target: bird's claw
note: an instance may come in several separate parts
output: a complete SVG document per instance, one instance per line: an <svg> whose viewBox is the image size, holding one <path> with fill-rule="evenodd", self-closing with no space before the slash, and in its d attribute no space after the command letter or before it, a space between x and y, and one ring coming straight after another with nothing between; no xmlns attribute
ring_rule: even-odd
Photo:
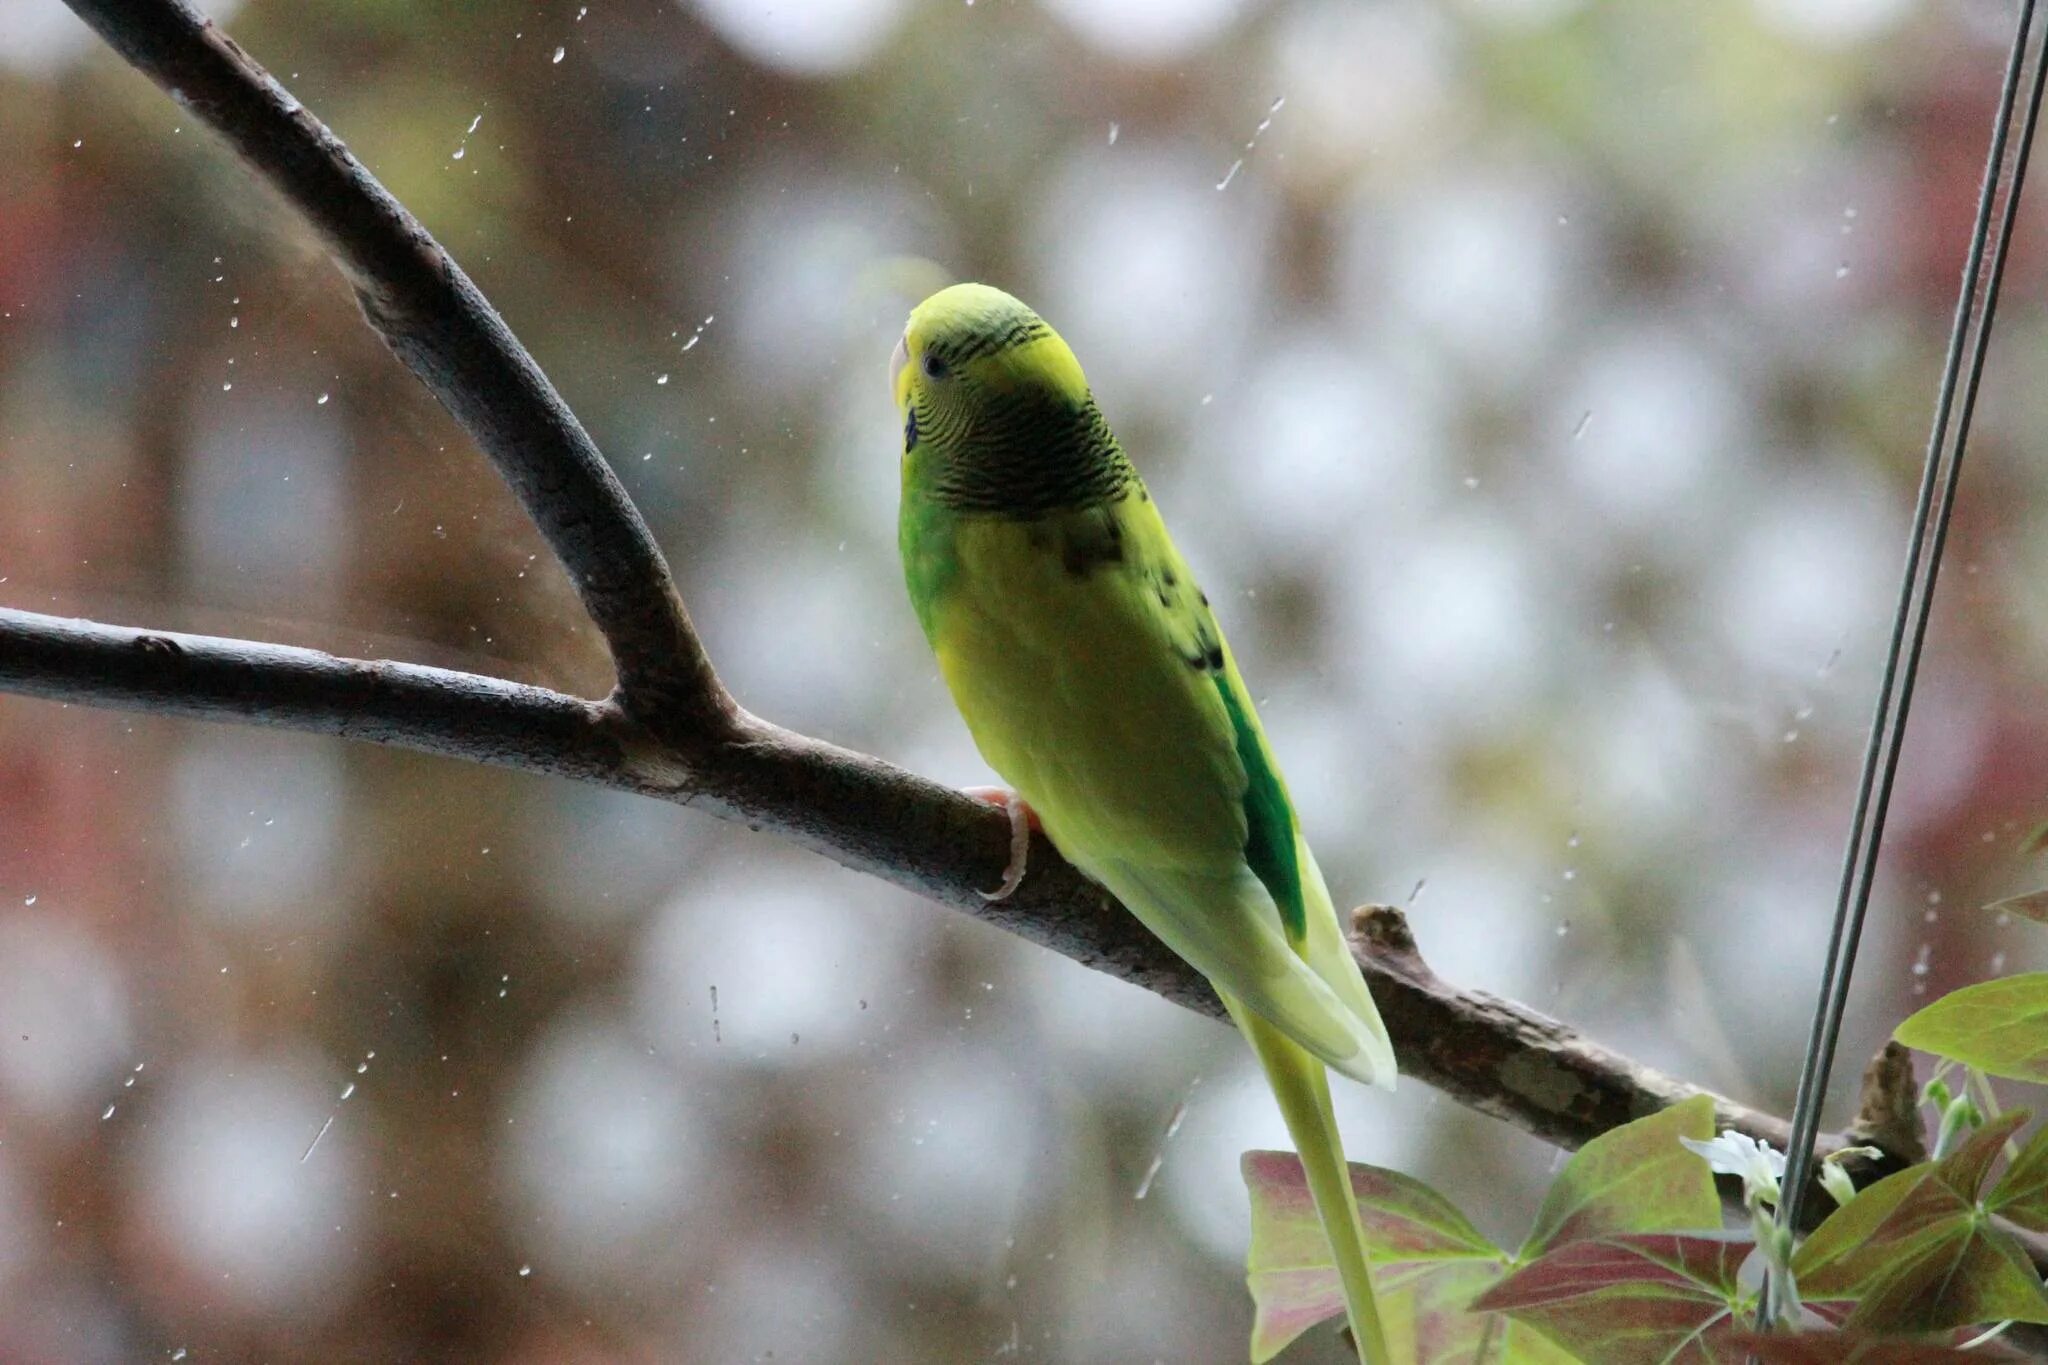
<svg viewBox="0 0 2048 1365"><path fill-rule="evenodd" d="M1038 825L1037 817L1026 802L1013 791L997 787L974 787L965 789L965 794L974 799L1002 808L1008 817L1011 831L1010 855L999 886L994 891L977 892L985 901L996 902L1008 898L1023 881L1027 870L1031 833Z"/></svg>

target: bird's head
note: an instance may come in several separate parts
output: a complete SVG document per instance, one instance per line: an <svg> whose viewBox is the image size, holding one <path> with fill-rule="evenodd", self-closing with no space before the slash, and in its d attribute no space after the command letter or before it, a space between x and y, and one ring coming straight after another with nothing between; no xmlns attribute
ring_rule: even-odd
<svg viewBox="0 0 2048 1365"><path fill-rule="evenodd" d="M1088 387L1077 360L1063 339L1028 306L1001 290L979 283L953 285L930 296L914 309L892 357L890 373L898 412L908 421L914 415L931 435L982 428L1005 412L1035 416L1034 408L1080 408L1088 402Z"/></svg>

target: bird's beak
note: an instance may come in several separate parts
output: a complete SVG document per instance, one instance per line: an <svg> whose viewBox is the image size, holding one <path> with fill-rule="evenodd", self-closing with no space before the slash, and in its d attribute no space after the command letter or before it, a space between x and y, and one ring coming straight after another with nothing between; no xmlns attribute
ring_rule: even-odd
<svg viewBox="0 0 2048 1365"><path fill-rule="evenodd" d="M908 363L907 333L898 340L890 358L889 369L889 379L892 394L896 395L900 402L900 383L903 372Z"/></svg>

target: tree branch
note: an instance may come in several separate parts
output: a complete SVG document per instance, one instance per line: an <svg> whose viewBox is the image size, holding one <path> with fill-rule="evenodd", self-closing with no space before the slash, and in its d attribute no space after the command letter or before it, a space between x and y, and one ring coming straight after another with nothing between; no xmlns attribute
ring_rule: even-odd
<svg viewBox="0 0 2048 1365"><path fill-rule="evenodd" d="M621 682L615 698L595 702L482 676L261 643L144 631L0 608L0 689L58 701L254 724L353 738L657 796L770 831L1212 1017L1223 1017L1210 986L1038 838L1031 875L1012 898L990 904L977 893L997 881L1008 854L1007 820L984 805L887 764L771 725L739 710L715 675L644 522L567 406L461 269L328 130L229 39L180 0L67 0L115 50L210 124L323 234L374 327L478 442L543 532L610 645ZM1399 912L1377 907L1358 916L1353 943L1408 1075L1545 1139L1572 1148L1619 1124L1699 1092L1512 1002L1442 983L1423 962ZM1845 1139L1881 1145L1890 1169L1922 1156L1904 1053L1887 1050L1867 1077L1865 1111ZM1721 1124L1783 1147L1785 1121L1716 1096Z"/></svg>
<svg viewBox="0 0 2048 1365"><path fill-rule="evenodd" d="M1209 984L1037 837L1028 878L1012 898L989 903L978 892L997 883L1008 856L1008 821L990 807L882 761L793 733L739 712L729 738L674 748L612 701L588 701L508 681L390 661L362 661L279 645L147 631L0 608L0 690L62 701L336 735L661 797L769 831L1211 1017L1225 1017ZM1502 998L1451 986L1428 969L1400 911L1374 906L1356 915L1352 944L1393 1038L1404 1074L1548 1141L1571 1149L1622 1123L1703 1092L1700 1088L1636 1063L1559 1022ZM1888 1154L1861 1174L1895 1169L1923 1156L1904 1051L1888 1048L1867 1075L1863 1112L1847 1134L1825 1138L1825 1149L1871 1141ZM1786 1121L1717 1096L1718 1124L1784 1148Z"/></svg>
<svg viewBox="0 0 2048 1365"><path fill-rule="evenodd" d="M610 647L625 705L679 742L727 729L734 709L693 630L660 550L641 516L575 416L496 311L446 251L325 126L235 43L183 0L66 0L115 51L214 129L320 233L349 280L369 324L471 435L515 493L568 573L581 600Z"/></svg>

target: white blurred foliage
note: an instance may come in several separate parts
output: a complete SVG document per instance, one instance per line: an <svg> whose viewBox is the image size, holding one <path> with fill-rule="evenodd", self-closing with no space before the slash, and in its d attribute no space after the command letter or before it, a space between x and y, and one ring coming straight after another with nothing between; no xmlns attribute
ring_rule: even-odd
<svg viewBox="0 0 2048 1365"><path fill-rule="evenodd" d="M1801 39L1828 46L1846 46L1871 40L1894 26L1914 9L1914 0L1752 0L1759 17L1772 26Z"/></svg>
<svg viewBox="0 0 2048 1365"><path fill-rule="evenodd" d="M1419 538L1402 538L1390 547L1370 535L1362 536L1349 555L1351 589L1334 605L1341 613L1327 633L1330 666L1342 671L1347 660L1360 662L1344 674L1355 683L1367 712L1386 725L1421 727L1402 735L1406 743L1427 743L1431 735L1477 737L1512 730L1542 687L1558 625L1545 590L1557 586L1542 578L1526 542L1498 516L1480 513L1438 520Z"/></svg>
<svg viewBox="0 0 2048 1365"><path fill-rule="evenodd" d="M719 1267L715 1289L704 1311L691 1313L679 1326L673 1359L741 1361L854 1360L849 1336L861 1319L866 1283L855 1273L869 1249L864 1246L849 1247L800 1236L751 1240Z"/></svg>
<svg viewBox="0 0 2048 1365"><path fill-rule="evenodd" d="M562 783L550 786L544 800L523 808L531 819L527 833L510 852L528 859L541 889L544 908L591 929L608 928L651 910L687 873L711 831L674 804L579 784Z"/></svg>
<svg viewBox="0 0 2048 1365"><path fill-rule="evenodd" d="M866 61L889 37L901 20L906 0L686 0L719 35L751 59L799 76L823 76L850 70Z"/></svg>
<svg viewBox="0 0 2048 1365"><path fill-rule="evenodd" d="M759 858L731 859L704 867L679 888L643 937L633 994L636 1021L669 1052L694 1051L699 1059L744 1066L801 1068L825 1064L864 1044L874 1029L876 1016L861 1005L896 1007L909 988L916 960L908 945L917 923L868 884L811 857L763 847ZM714 1035L712 989L716 986L717 1031Z"/></svg>
<svg viewBox="0 0 2048 1365"><path fill-rule="evenodd" d="M1832 461L1815 467L1778 469L1755 486L1753 508L1742 521L1700 603L1709 616L1697 625L1731 645L1751 668L1807 679L1848 639L1881 638L1883 608L1888 604L1904 538L1895 533L1900 509L1861 467Z"/></svg>
<svg viewBox="0 0 2048 1365"><path fill-rule="evenodd" d="M298 739L213 729L191 731L177 752L171 774L170 810L194 907L224 922L297 930L325 921L346 908L345 886L339 874L346 784L337 747Z"/></svg>
<svg viewBox="0 0 2048 1365"><path fill-rule="evenodd" d="M1223 192L1215 188L1232 160L1222 149L1205 157L1184 144L1161 146L1127 136L1114 147L1086 144L1067 156L1034 199L1035 218L1020 229L1043 298L1034 304L1075 348L1113 425L1128 426L1131 414L1185 418L1206 392L1235 380L1271 260L1272 211L1259 187L1256 156Z"/></svg>
<svg viewBox="0 0 2048 1365"><path fill-rule="evenodd" d="M1032 1087L1019 1083L1016 1057L963 1044L915 1051L866 1114L851 1163L862 1175L852 1190L876 1230L888 1234L902 1256L920 1263L924 1273L946 1273L969 1282L998 1283L1008 1241L1020 1230L1019 1211L1036 1159L1056 1152Z"/></svg>
<svg viewBox="0 0 2048 1365"><path fill-rule="evenodd" d="M914 621L896 565L872 555L851 557L806 526L790 526L758 536L738 536L725 541L713 573L723 589L718 614L707 618L704 634L730 687L752 707L798 729L841 736L872 712L896 673L917 656L901 646L922 644L900 628L889 637L899 651L883 654L875 623L893 615L898 623ZM775 544L775 552L763 554L764 541Z"/></svg>
<svg viewBox="0 0 2048 1365"><path fill-rule="evenodd" d="M1751 1049L1766 1046L1774 1057L1785 1039L1803 1038L1811 1020L1839 877L1839 822L1819 811L1810 830L1729 818L1726 845L1741 856L1719 859L1684 889L1685 934L1698 953L1714 1000L1736 1002L1726 1011L1745 1062L1756 1065ZM1903 939L1920 926L1918 913L1905 913L1892 884L1880 875L1859 951L1860 966L1836 1069L1839 1085L1883 1042L1897 1018L1867 965L1895 961Z"/></svg>
<svg viewBox="0 0 2048 1365"><path fill-rule="evenodd" d="M333 410L302 401L297 388L264 391L253 388L247 379L233 391L202 390L191 407L179 497L182 562L187 582L206 599L302 613L337 592L346 555L349 518L347 434Z"/></svg>
<svg viewBox="0 0 2048 1365"><path fill-rule="evenodd" d="M1559 386L1564 397L1548 425L1566 482L1578 500L1575 519L1581 527L1600 526L1599 540L1621 532L1652 536L1659 553L1669 555L1683 545L1693 554L1722 542L1725 503L1748 474L1756 455L1748 417L1754 400L1729 377L1716 356L1674 322L1664 319L1639 319L1613 327L1579 355L1576 377Z"/></svg>
<svg viewBox="0 0 2048 1365"><path fill-rule="evenodd" d="M710 1177L717 1164L705 1158L714 1136L707 1132L685 1076L656 1056L605 1013L572 1007L554 1018L525 1060L508 1104L506 1175L515 1202L532 1214L518 1240L524 1262L549 1275L602 1282L617 1277L632 1281L655 1271L649 1256L687 1233L689 1210L715 1201Z"/></svg>
<svg viewBox="0 0 2048 1365"><path fill-rule="evenodd" d="M1330 170L1348 170L1374 154L1405 147L1437 124L1447 112L1456 75L1456 36L1440 5L1417 0L1361 5L1349 0L1321 0L1287 7L1274 17L1269 62L1269 86L1288 101L1269 137L1293 158L1307 155Z"/></svg>
<svg viewBox="0 0 2048 1365"><path fill-rule="evenodd" d="M1507 167L1477 165L1442 171L1391 196L1379 188L1363 193L1344 223L1340 262L1342 295L1362 336L1406 335L1418 331L1466 369L1459 379L1479 395L1491 389L1511 390L1544 365L1567 314L1565 290L1578 258L1568 195L1536 162Z"/></svg>
<svg viewBox="0 0 2048 1365"><path fill-rule="evenodd" d="M1075 31L1084 41L1110 55L1134 62L1162 64L1191 55L1195 50L1219 37L1246 6L1246 0L1039 0L1043 7Z"/></svg>
<svg viewBox="0 0 2048 1365"><path fill-rule="evenodd" d="M193 1276L232 1303L288 1319L345 1299L362 1245L353 1231L358 1202L369 1194L358 1165L355 1125L344 1110L324 1137L318 1137L329 1115L337 1114L338 1070L307 1053L282 1053L257 1056L204 1053L180 1059L176 1073L155 1080L165 1091L150 1107L135 1175L162 1249L183 1263Z"/></svg>
<svg viewBox="0 0 2048 1365"><path fill-rule="evenodd" d="M120 1098L117 1076L129 1066L133 1045L128 1005L130 987L118 958L96 939L60 916L55 905L43 912L21 911L0 919L0 1040L0 1087L10 1102L45 1122L81 1126L97 1119L105 1104Z"/></svg>
<svg viewBox="0 0 2048 1365"><path fill-rule="evenodd" d="M1460 0L1459 8L1481 21L1507 28L1537 28L1557 22L1576 13L1585 6L1585 0Z"/></svg>
<svg viewBox="0 0 2048 1365"><path fill-rule="evenodd" d="M6 0L4 22L0 22L0 69L11 69L36 78L58 72L92 50L97 40L91 30L60 0ZM193 0L198 9L217 22L226 22L242 8L242 0Z"/></svg>
<svg viewBox="0 0 2048 1365"><path fill-rule="evenodd" d="M883 364L902 326L904 311L888 262L896 256L914 255L946 263L954 257L951 234L915 184L878 166L866 177L773 159L734 190L721 208L717 230L732 296L715 300L714 314L728 338L748 391L784 402L816 392L831 370L843 364L858 371L857 379L884 388ZM679 256L679 275L694 279L703 263ZM678 250L695 251L702 237L694 233L682 239Z"/></svg>
<svg viewBox="0 0 2048 1365"><path fill-rule="evenodd" d="M1242 387L1229 392L1222 436L1211 440L1202 466L1181 471L1188 503L1215 511L1212 521L1240 535L1252 553L1296 572L1311 573L1346 544L1377 541L1380 524L1425 521L1442 492L1440 468L1447 457L1444 400L1432 373L1396 352L1361 349L1322 329L1305 328L1280 334L1255 351ZM1221 479L1230 496L1216 498L1194 485Z"/></svg>

